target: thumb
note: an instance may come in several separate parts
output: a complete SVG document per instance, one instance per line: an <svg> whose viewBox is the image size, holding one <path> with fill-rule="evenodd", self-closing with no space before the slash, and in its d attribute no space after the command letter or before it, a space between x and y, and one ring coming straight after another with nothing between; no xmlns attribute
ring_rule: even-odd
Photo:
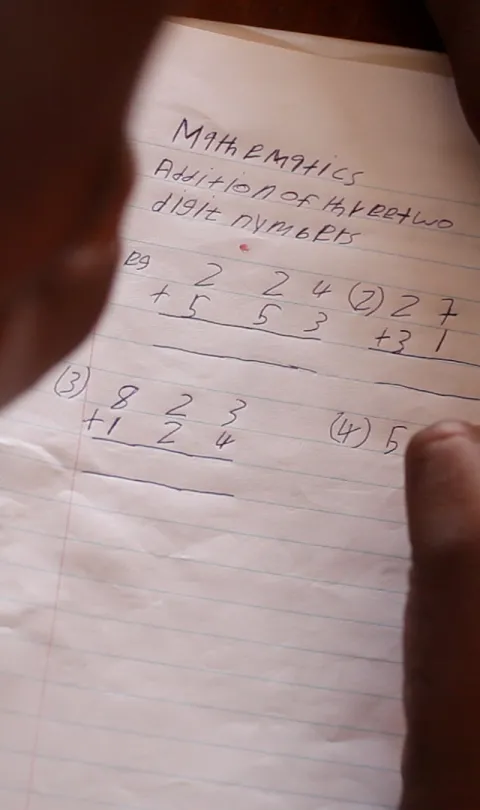
<svg viewBox="0 0 480 810"><path fill-rule="evenodd" d="M480 429L461 423L445 423L427 429L414 438L407 453L406 474L408 516L412 553L412 564L405 622L405 702L407 734L403 766L404 788L401 810L469 810L480 805Z"/></svg>

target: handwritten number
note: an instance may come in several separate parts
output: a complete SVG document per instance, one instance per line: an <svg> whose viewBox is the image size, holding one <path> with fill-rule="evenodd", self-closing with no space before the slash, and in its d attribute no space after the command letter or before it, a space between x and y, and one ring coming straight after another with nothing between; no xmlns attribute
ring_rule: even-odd
<svg viewBox="0 0 480 810"><path fill-rule="evenodd" d="M110 436L121 421L122 417L116 417L112 422L111 426L110 427L107 432L107 435Z"/></svg>
<svg viewBox="0 0 480 810"><path fill-rule="evenodd" d="M323 280L320 280L315 286L312 291L312 293L315 297L319 298L323 295L328 294L332 292L331 285Z"/></svg>
<svg viewBox="0 0 480 810"><path fill-rule="evenodd" d="M126 408L131 398L135 396L139 392L139 388L134 385L125 385L120 388L117 395L118 399L111 407L112 410L122 410Z"/></svg>
<svg viewBox="0 0 480 810"><path fill-rule="evenodd" d="M353 423L349 422L347 418L343 418L343 421L337 427L336 434L334 438L336 442L345 444L346 442L352 434L360 430L360 426L355 427Z"/></svg>
<svg viewBox="0 0 480 810"><path fill-rule="evenodd" d="M406 294L401 296L402 300L410 299L410 302L400 307L391 313L391 318L400 318L411 317L411 313L406 311L416 306L420 302L420 298L418 296L410 294Z"/></svg>
<svg viewBox="0 0 480 810"><path fill-rule="evenodd" d="M302 330L305 333L310 333L318 331L320 327L328 321L328 315L323 312L318 312L318 317L315 322L315 326L311 328Z"/></svg>
<svg viewBox="0 0 480 810"><path fill-rule="evenodd" d="M282 311L282 307L277 304L269 303L264 306L261 310L256 321L254 321L254 325L265 325L268 321L267 311L271 308L275 308L277 310Z"/></svg>
<svg viewBox="0 0 480 810"><path fill-rule="evenodd" d="M436 353L438 353L442 347L444 343L447 336L449 330L445 329L443 332L442 336L439 341L435 350Z"/></svg>
<svg viewBox="0 0 480 810"><path fill-rule="evenodd" d="M181 394L184 401L165 412L167 416L172 416L184 418L187 418L187 413L183 412L187 407L193 403L193 397L188 394Z"/></svg>
<svg viewBox="0 0 480 810"><path fill-rule="evenodd" d="M450 317L458 317L458 313L453 311L455 304L455 299L446 297L448 298L442 298L442 302L448 303L448 306L445 312L441 312L438 316L442 318L441 323L442 327Z"/></svg>
<svg viewBox="0 0 480 810"><path fill-rule="evenodd" d="M165 423L165 427L172 428L157 441L157 444L161 445L164 444L174 444L175 442L171 437L180 431L184 424L184 423L173 421L169 421Z"/></svg>
<svg viewBox="0 0 480 810"><path fill-rule="evenodd" d="M289 274L281 270L275 271L275 275L281 279L281 280L265 290L263 293L264 296L283 297L283 293L275 291L288 282L290 278Z"/></svg>
<svg viewBox="0 0 480 810"><path fill-rule="evenodd" d="M339 412L337 415L330 428L330 436L332 440L338 444L347 445L352 448L357 449L363 446L367 441L371 432L371 421L366 417L354 416L351 418L344 412Z"/></svg>
<svg viewBox="0 0 480 810"><path fill-rule="evenodd" d="M81 395L85 390L89 382L91 371L89 367L68 365L65 370L56 381L54 387L54 391L57 396L67 399L73 399Z"/></svg>
<svg viewBox="0 0 480 810"><path fill-rule="evenodd" d="M226 432L223 432L216 442L216 446L219 450L223 450L227 446L235 443L235 439L233 439L232 435Z"/></svg>
<svg viewBox="0 0 480 810"><path fill-rule="evenodd" d="M197 287L213 287L214 285L213 280L224 272L222 266L214 262L209 262L207 266L210 267L217 268L216 271L196 282L194 286Z"/></svg>
<svg viewBox="0 0 480 810"><path fill-rule="evenodd" d="M200 295L196 294L191 303L189 307L189 312L191 313L188 317L193 318L197 317L197 311L195 307L196 303L201 300L206 300L210 302L211 300L208 296L204 295Z"/></svg>
<svg viewBox="0 0 480 810"><path fill-rule="evenodd" d="M395 425L392 429L389 436L384 453L386 455L394 453L399 447L399 442L395 439L395 435L396 431L401 430L407 430L407 427L403 425Z"/></svg>
<svg viewBox="0 0 480 810"><path fill-rule="evenodd" d="M383 288L377 285L368 286L359 281L351 290L348 297L348 300L354 312L362 313L367 317L373 315L382 305L384 301L384 293Z"/></svg>
<svg viewBox="0 0 480 810"><path fill-rule="evenodd" d="M400 337L398 341L401 347L393 352L395 354L401 354L404 352L406 344L412 337L412 333L408 330L402 329L399 333L405 337Z"/></svg>
<svg viewBox="0 0 480 810"><path fill-rule="evenodd" d="M221 425L221 427L227 427L233 424L237 421L239 413L247 408L247 403L242 399L238 399L235 401L239 404L228 413L232 418Z"/></svg>

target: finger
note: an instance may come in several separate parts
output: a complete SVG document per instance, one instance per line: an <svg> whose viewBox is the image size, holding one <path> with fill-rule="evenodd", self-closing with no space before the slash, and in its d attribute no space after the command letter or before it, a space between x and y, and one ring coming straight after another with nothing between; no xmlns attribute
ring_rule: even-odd
<svg viewBox="0 0 480 810"><path fill-rule="evenodd" d="M480 85L479 81L480 69L480 6L477 0L428 0L428 4L442 36L451 60L461 102L467 118L476 137L480 140Z"/></svg>
<svg viewBox="0 0 480 810"><path fill-rule="evenodd" d="M0 376L2 383L0 394L0 407L24 388L30 386L52 365L82 341L95 324L103 309L109 293L119 253L119 230L124 207L130 191L133 175L133 168L130 150L122 140L112 153L96 189L95 203L82 223L76 241L56 257L55 261L18 294L0 316Z"/></svg>
<svg viewBox="0 0 480 810"><path fill-rule="evenodd" d="M0 96L3 116L0 131L0 165L3 189L8 189L8 201L1 208L2 262L0 268L0 407L29 386L52 364L71 350L94 324L105 301L114 271L117 234L125 198L122 166L114 165L133 93L146 53L166 8L164 0L139 0L133 5L112 0L83 0L77 3L60 0L3 0L0 4Z"/></svg>
<svg viewBox="0 0 480 810"><path fill-rule="evenodd" d="M480 805L480 615L480 429L459 423L445 423L428 429L413 439L407 454L406 480L409 525L412 548L412 566L405 624L405 706L407 722L407 735L403 767L404 787L402 810L452 810L469 810Z"/></svg>

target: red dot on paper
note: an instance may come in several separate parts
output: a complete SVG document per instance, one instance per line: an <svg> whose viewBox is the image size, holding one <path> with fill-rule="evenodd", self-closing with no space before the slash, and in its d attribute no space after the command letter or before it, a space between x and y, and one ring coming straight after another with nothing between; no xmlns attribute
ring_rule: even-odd
<svg viewBox="0 0 480 810"><path fill-rule="evenodd" d="M249 244L243 243L240 246L240 250L243 252L248 252L250 249L248 245Z"/></svg>

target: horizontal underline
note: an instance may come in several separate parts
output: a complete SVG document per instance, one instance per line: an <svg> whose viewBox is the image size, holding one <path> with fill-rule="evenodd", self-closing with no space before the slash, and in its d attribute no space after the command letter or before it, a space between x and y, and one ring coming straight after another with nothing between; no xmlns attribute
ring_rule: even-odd
<svg viewBox="0 0 480 810"><path fill-rule="evenodd" d="M450 393L444 393L398 383L378 381L374 384L378 385L394 387L432 395L444 398L452 398L461 400L478 402L480 401L480 397L469 396Z"/></svg>
<svg viewBox="0 0 480 810"><path fill-rule="evenodd" d="M314 374L318 374L315 370L291 364L285 364L277 362L264 360L253 358L246 358L230 355L222 355L185 349L181 347L153 344L154 348L165 350L176 351L188 354L215 359L235 360L246 363L258 364L291 370L308 372ZM191 320L203 320L198 318L191 318ZM224 324L219 323L215 325L223 326ZM185 317L183 316L169 316L172 317ZM209 320L208 323L216 323ZM251 327L242 327L246 329ZM258 331L267 331L265 330L257 330Z"/></svg>
<svg viewBox="0 0 480 810"><path fill-rule="evenodd" d="M164 447L139 443L133 443L106 437L100 437L96 436L91 439L93 440L132 448L149 449L169 453L182 456L189 458L196 459L213 461L228 462L233 463L233 459L224 457L211 456L199 454L189 453L185 451L175 450Z"/></svg>
<svg viewBox="0 0 480 810"><path fill-rule="evenodd" d="M209 495L223 497L234 498L235 496L231 493L218 492L214 491L200 490L193 489L171 485L161 482L118 475L89 470L81 470L82 474L117 480L121 480L134 483L147 484L175 491L181 493L187 493Z"/></svg>

